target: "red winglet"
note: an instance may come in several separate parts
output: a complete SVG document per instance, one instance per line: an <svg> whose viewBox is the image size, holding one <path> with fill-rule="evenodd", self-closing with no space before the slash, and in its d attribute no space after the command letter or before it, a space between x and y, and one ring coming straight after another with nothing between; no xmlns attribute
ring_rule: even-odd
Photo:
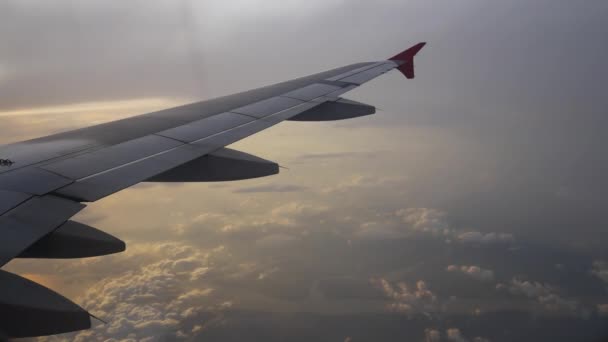
<svg viewBox="0 0 608 342"><path fill-rule="evenodd" d="M398 62L404 62L397 69L404 74L409 80L415 77L414 72L414 57L426 44L424 41L412 47L389 59L390 60Z"/></svg>

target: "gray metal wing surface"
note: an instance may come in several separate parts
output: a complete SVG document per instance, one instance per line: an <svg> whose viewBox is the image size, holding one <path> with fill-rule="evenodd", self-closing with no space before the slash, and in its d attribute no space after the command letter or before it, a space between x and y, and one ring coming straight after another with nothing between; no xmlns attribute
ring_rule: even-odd
<svg viewBox="0 0 608 342"><path fill-rule="evenodd" d="M375 113L375 107L339 98L345 93L393 69L397 69L409 78L413 78L413 58L425 43L421 43L388 60L355 64L270 86L207 101L195 103L0 147L0 267L15 258L69 258L102 255L123 251L125 247L121 241L95 229L69 220L89 202L93 202L141 182L150 181L217 181L253 178L277 173L279 165L241 152L228 150L226 146L286 120L303 121L339 120ZM82 319L83 310L79 311L66 299L57 294L1 270L0 295L0 336L19 337L46 335L89 328L90 322ZM32 312L32 317L51 315L73 319L54 319L52 324L42 324L38 319L12 315L16 312ZM27 299L31 294L59 303L56 310Z"/></svg>

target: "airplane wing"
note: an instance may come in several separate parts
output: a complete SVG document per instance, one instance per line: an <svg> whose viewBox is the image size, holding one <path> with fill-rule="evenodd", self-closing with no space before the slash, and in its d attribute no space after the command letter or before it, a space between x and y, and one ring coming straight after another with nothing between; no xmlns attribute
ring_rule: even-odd
<svg viewBox="0 0 608 342"><path fill-rule="evenodd" d="M277 164L245 153L227 149L226 146L286 120L301 121L326 121L352 118L376 113L372 106L341 98L343 94L393 69L398 69L408 78L414 78L413 58L426 43L420 43L388 60L355 64L274 85L208 101L200 102L0 147L0 268L14 258L78 258L104 255L125 251L125 242L93 228L69 219L84 208L86 202L93 202L141 182L203 182L237 180L271 175L280 172ZM90 328L90 313L53 291L13 274L0 270L0 336L25 337L55 334Z"/></svg>

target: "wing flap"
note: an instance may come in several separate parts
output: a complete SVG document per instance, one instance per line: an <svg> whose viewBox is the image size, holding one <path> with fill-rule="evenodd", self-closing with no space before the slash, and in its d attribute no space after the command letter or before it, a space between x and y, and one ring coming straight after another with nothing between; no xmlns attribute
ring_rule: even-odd
<svg viewBox="0 0 608 342"><path fill-rule="evenodd" d="M92 202L129 187L170 169L199 157L210 152L211 149L206 149L186 144L173 149L169 151L140 160L82 179L56 191L59 195L83 202Z"/></svg>
<svg viewBox="0 0 608 342"><path fill-rule="evenodd" d="M169 138L163 137L156 135L149 135L144 137L132 140L116 145L108 147L92 152L47 164L41 167L46 170L74 180L80 179L116 167L162 152L172 149L182 144L182 143Z"/></svg>
<svg viewBox="0 0 608 342"><path fill-rule="evenodd" d="M65 187L55 191L58 195L85 202L92 202L165 172L176 167L217 150L296 115L302 112L319 105L319 103L309 102L268 116L191 143L182 145L165 152L143 159L81 179Z"/></svg>
<svg viewBox="0 0 608 342"><path fill-rule="evenodd" d="M33 196L28 194L18 192L10 191L0 190L0 215L1 215L10 210L16 207Z"/></svg>
<svg viewBox="0 0 608 342"><path fill-rule="evenodd" d="M157 134L187 143L199 140L206 137L240 126L255 120L254 118L240 114L226 112L210 117L164 131Z"/></svg>
<svg viewBox="0 0 608 342"><path fill-rule="evenodd" d="M339 90L344 87L332 85L320 83L316 83L284 94L281 96L286 97L293 98L304 101L310 101L317 98L331 93Z"/></svg>
<svg viewBox="0 0 608 342"><path fill-rule="evenodd" d="M285 110L296 106L305 102L300 100L277 96L242 107L231 110L231 112L246 115L257 118L262 118L271 114Z"/></svg>
<svg viewBox="0 0 608 342"><path fill-rule="evenodd" d="M34 167L27 167L0 174L0 190L17 192L35 195L43 195L67 185L73 182L73 180L45 170Z"/></svg>

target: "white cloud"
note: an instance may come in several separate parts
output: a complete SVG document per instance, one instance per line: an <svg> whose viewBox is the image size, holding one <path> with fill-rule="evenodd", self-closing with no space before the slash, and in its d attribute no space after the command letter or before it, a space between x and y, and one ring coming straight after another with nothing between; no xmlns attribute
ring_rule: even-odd
<svg viewBox="0 0 608 342"><path fill-rule="evenodd" d="M117 257L117 264L138 265L124 270L119 268L89 288L78 302L93 314L107 321L107 325L99 325L88 331L54 337L40 338L41 341L151 341L174 340L178 338L194 338L206 328L224 321L223 313L234 305L232 299L213 285L209 278L210 274L221 275L222 279L229 279L250 274L254 277L261 271L257 265L243 265L234 260L224 246L206 250L200 249L179 243L150 244L134 245L125 253ZM196 317L205 318L192 320Z"/></svg>
<svg viewBox="0 0 608 342"><path fill-rule="evenodd" d="M494 274L493 270L483 269L478 266L464 266L450 265L445 269L449 272L455 272L464 274L478 280L485 281L494 281Z"/></svg>
<svg viewBox="0 0 608 342"><path fill-rule="evenodd" d="M434 235L447 235L451 233L451 231L446 218L447 216L445 212L430 208L409 208L400 210L396 213L407 225L407 227L411 230L419 232L430 233Z"/></svg>

